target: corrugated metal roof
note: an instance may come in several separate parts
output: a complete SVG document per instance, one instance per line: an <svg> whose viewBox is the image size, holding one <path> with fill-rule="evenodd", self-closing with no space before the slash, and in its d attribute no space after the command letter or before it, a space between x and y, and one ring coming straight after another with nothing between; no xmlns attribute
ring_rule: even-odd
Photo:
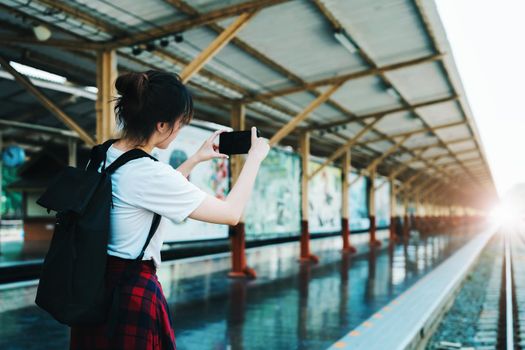
<svg viewBox="0 0 525 350"><path fill-rule="evenodd" d="M438 162L456 158L449 154L475 148L483 151L447 41L433 1L429 0L318 0L314 1L296 0L281 3L261 10L238 34L239 43L228 43L190 82L197 96L229 100L257 98L259 94L300 86L307 83L396 64L445 52L444 59L389 70L381 74L364 72L360 78L348 80L330 99L315 110L300 127L319 126L363 115L394 109L405 109L384 117L360 142L382 139L374 143L357 144L354 148L359 164L366 164L394 143L384 137L452 123L468 119L464 125L419 133L408 139L396 152L403 155L385 160L382 172L414 157L413 148L471 137L472 141L451 144L447 149L434 148L424 153L426 158L443 151L450 155ZM163 0L140 2L125 0L73 0L55 5L48 0L4 0L0 6L0 22L7 24L0 29L3 34L30 36L33 18L49 25L53 33L52 39L107 41L154 29L161 29L173 23L191 18L182 10ZM216 31L201 25L184 31L182 43L175 44L171 33L166 33L170 45L161 49L157 39L155 50L134 55L131 47L119 47L119 69L124 70L143 70L151 67L179 72L218 36ZM9 58L21 58L30 65L69 74L68 78L82 84L95 84L95 66L94 54L14 42L0 48L0 53ZM276 130L302 110L330 86L319 86L265 101L250 101L247 106L249 120L266 124L267 133ZM340 127L312 133L312 152L325 155L354 136L366 125L359 121ZM229 1L195 0L185 4L202 14L247 2L242 0ZM15 82L1 82L6 87L5 94L0 94L3 110L2 117L34 102L23 96L4 101ZM81 122L94 128L95 112L85 100L64 109L75 117L82 116ZM354 53L347 51L334 37L334 23L342 26L360 50ZM196 98L196 105L202 118L218 119L229 107L218 108ZM459 100L439 103L411 110L409 105L455 95L460 95ZM223 27L229 25L235 18L231 17L216 22ZM491 174L484 160L484 171L476 170L480 177ZM67 94L51 93L54 99L66 98ZM43 121L62 127L59 122L51 122L49 114ZM59 10L60 6L70 7L69 13ZM296 135L292 135L284 141L296 140ZM467 159L464 153L458 155L457 159ZM84 13L85 17L74 15L75 11ZM250 52L243 50L242 45L251 47Z"/></svg>

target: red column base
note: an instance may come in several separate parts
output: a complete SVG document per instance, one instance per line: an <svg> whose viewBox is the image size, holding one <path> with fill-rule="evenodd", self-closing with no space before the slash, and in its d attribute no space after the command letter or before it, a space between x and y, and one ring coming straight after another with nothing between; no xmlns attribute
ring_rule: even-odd
<svg viewBox="0 0 525 350"><path fill-rule="evenodd" d="M345 253L352 254L357 252L357 250L350 242L350 237L349 220L346 218L342 218L342 233L343 245L342 252Z"/></svg>
<svg viewBox="0 0 525 350"><path fill-rule="evenodd" d="M228 277L233 278L243 279L244 278L252 279L256 279L257 277L256 271L254 269L247 266L240 272L236 272L232 271L228 273Z"/></svg>
<svg viewBox="0 0 525 350"><path fill-rule="evenodd" d="M369 229L370 234L370 238L369 245L372 247L377 247L381 246L382 242L376 239L376 221L375 216L370 216L370 231Z"/></svg>
<svg viewBox="0 0 525 350"><path fill-rule="evenodd" d="M232 228L232 235L230 239L231 244L232 264L232 270L228 273L228 277L233 278L247 278L252 279L256 278L256 274L255 270L247 266L246 262L245 249L245 227L242 222Z"/></svg>
<svg viewBox="0 0 525 350"><path fill-rule="evenodd" d="M304 263L308 262L318 263L319 259L317 256L310 253L309 242L309 226L307 220L301 220L301 227L300 250L300 256L298 260L299 262Z"/></svg>
<svg viewBox="0 0 525 350"><path fill-rule="evenodd" d="M318 256L313 254L309 254L308 256L300 257L298 260L299 262L304 263L317 263L319 262L319 258Z"/></svg>
<svg viewBox="0 0 525 350"><path fill-rule="evenodd" d="M356 250L355 246L349 245L351 246L342 249L342 252L346 254L353 254L357 252L357 248Z"/></svg>
<svg viewBox="0 0 525 350"><path fill-rule="evenodd" d="M407 240L409 237L410 233L410 229L408 221L408 215L406 215L404 216L403 225L403 236L404 240Z"/></svg>
<svg viewBox="0 0 525 350"><path fill-rule="evenodd" d="M396 221L396 217L392 217L390 218L389 233L389 244L395 244L398 240L395 230L396 226L395 225Z"/></svg>

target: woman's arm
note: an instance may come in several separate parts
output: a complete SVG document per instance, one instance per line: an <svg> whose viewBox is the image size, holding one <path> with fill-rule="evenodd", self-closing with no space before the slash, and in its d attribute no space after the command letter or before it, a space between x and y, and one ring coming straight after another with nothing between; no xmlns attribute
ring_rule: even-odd
<svg viewBox="0 0 525 350"><path fill-rule="evenodd" d="M176 169L186 177L187 177L198 163L209 160L215 158L228 158L228 155L222 154L217 152L218 146L214 144L214 140L218 135L227 130L217 130L207 139L195 154L190 157Z"/></svg>
<svg viewBox="0 0 525 350"><path fill-rule="evenodd" d="M252 138L251 147L243 167L235 184L224 201L208 194L203 201L189 216L190 218L213 223L235 225L239 222L246 205L251 195L260 164L266 156L269 150L268 139L256 136L256 128L252 126Z"/></svg>
<svg viewBox="0 0 525 350"><path fill-rule="evenodd" d="M188 177L188 176L196 165L202 161L197 157L195 153L194 155L189 158L180 165L177 169L180 172L186 177Z"/></svg>

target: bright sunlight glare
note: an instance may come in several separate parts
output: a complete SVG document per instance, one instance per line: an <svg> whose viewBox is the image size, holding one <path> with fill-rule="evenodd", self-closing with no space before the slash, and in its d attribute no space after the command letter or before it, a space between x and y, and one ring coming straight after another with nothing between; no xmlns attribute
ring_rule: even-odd
<svg viewBox="0 0 525 350"><path fill-rule="evenodd" d="M502 202L493 209L490 214L490 218L491 222L501 227L515 226L522 220L520 211L516 209L516 207L508 203Z"/></svg>

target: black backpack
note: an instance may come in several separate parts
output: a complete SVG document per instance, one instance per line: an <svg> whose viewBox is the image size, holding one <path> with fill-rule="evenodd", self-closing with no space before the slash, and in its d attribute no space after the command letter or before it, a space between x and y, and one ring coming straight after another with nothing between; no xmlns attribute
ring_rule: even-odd
<svg viewBox="0 0 525 350"><path fill-rule="evenodd" d="M108 239L110 228L110 206L112 206L112 193L111 174L118 168L131 160L143 157L149 157L156 161L158 160L141 149L128 150L106 168L106 153L111 144L118 139L112 139L92 148L88 166L84 169L68 166L58 175L37 202L41 206L57 212L54 233L42 267L35 303L48 312L59 322L71 326L95 325L105 322L114 323L113 309L118 293L106 293L105 277ZM161 215L155 214L147 239L141 252L134 262L141 262L145 250L160 223ZM101 173L97 171L103 161Z"/></svg>

